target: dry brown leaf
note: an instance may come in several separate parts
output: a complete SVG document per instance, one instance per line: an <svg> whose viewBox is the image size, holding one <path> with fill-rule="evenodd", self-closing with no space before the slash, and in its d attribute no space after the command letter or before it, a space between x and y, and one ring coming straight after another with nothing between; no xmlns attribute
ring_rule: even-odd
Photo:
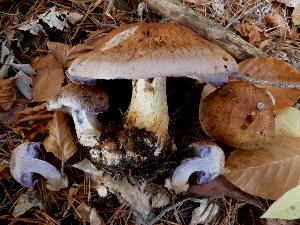
<svg viewBox="0 0 300 225"><path fill-rule="evenodd" d="M15 133L21 135L23 139L23 140L30 141L34 140L38 136L47 134L48 130L47 124L53 116L53 112L49 112L46 107L46 103L39 105L32 108L27 108L24 110L17 113L17 121L13 126L12 128Z"/></svg>
<svg viewBox="0 0 300 225"><path fill-rule="evenodd" d="M18 113L17 116L18 123L20 123L28 121L39 120L52 119L53 115L53 112L48 111L46 105L48 104L44 103L31 108L28 108Z"/></svg>
<svg viewBox="0 0 300 225"><path fill-rule="evenodd" d="M258 200L253 196L243 191L228 181L224 176L221 175L216 178L204 184L199 185L195 185L195 184L189 186L189 188L187 192L188 195L197 198L220 198L226 196L240 200L244 200L248 203L258 206L260 205Z"/></svg>
<svg viewBox="0 0 300 225"><path fill-rule="evenodd" d="M291 82L300 82L300 74L293 69L290 65L283 62L278 59L272 58L260 57L249 59L240 62L238 66L238 70L240 74L246 75L252 78L260 80L264 80L272 82L272 81ZM265 88L272 94L275 99L275 103L274 110L278 111L278 110L286 108L291 106L297 101L300 96L300 90L294 89L275 88L269 87Z"/></svg>
<svg viewBox="0 0 300 225"><path fill-rule="evenodd" d="M70 126L70 120L68 115L62 112L55 112L54 115L53 120L50 122L49 127L49 136L43 141L46 151L51 152L58 158L62 161L65 162L70 158L77 152L78 148Z"/></svg>
<svg viewBox="0 0 300 225"><path fill-rule="evenodd" d="M282 32L286 32L290 29L289 28L287 21L278 11L274 10L272 10L270 14L266 15L264 18L267 24L272 27L276 27L280 29Z"/></svg>
<svg viewBox="0 0 300 225"><path fill-rule="evenodd" d="M15 101L16 95L14 88L17 77L13 77L6 79L0 77L0 111L8 111L11 107L12 106L14 101Z"/></svg>
<svg viewBox="0 0 300 225"><path fill-rule="evenodd" d="M292 15L292 20L295 26L296 25L300 25L300 2L294 9Z"/></svg>
<svg viewBox="0 0 300 225"><path fill-rule="evenodd" d="M280 136L276 136L271 143L264 146L258 149L250 150L235 150L229 157L226 162L224 175L231 182L243 190L253 195L262 197L266 199L271 199L276 200L286 192L292 188L300 184L300 138Z"/></svg>
<svg viewBox="0 0 300 225"><path fill-rule="evenodd" d="M0 112L0 123L7 125L9 125L13 124L17 122L17 114L21 111L25 109L28 101L22 94L20 94L18 90L14 90L16 91L16 100L8 111L2 112Z"/></svg>
<svg viewBox="0 0 300 225"><path fill-rule="evenodd" d="M64 71L61 63L53 56L49 54L45 56L41 56L35 59L32 63L32 65L35 69L37 73L37 75L33 75L32 80L33 83L32 94L34 101L47 101L49 97L55 94L59 88L61 88L64 81L65 76L64 75Z"/></svg>
<svg viewBox="0 0 300 225"><path fill-rule="evenodd" d="M265 41L269 39L264 33L265 32L261 29L255 24L249 23L251 22L246 22L236 27L236 29L240 34L240 35L244 37L248 37L249 41L249 43L257 47L261 48L265 47L264 46Z"/></svg>
<svg viewBox="0 0 300 225"><path fill-rule="evenodd" d="M84 44L79 44L75 46L72 46L65 44L57 42L47 42L47 45L50 53L55 56L60 63L62 63L62 64L64 68L68 68L74 59L75 59L83 54L84 54L94 49L95 47Z"/></svg>

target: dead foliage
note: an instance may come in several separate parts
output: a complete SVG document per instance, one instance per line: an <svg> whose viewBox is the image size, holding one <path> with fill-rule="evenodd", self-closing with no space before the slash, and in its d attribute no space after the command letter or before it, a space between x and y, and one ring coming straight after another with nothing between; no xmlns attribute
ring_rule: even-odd
<svg viewBox="0 0 300 225"><path fill-rule="evenodd" d="M16 96L15 89L14 90L15 83L17 79L16 77L12 77L7 79L0 77L0 111L8 111L11 107L16 99L15 100Z"/></svg>
<svg viewBox="0 0 300 225"><path fill-rule="evenodd" d="M77 144L76 143L75 138L72 133L71 126L70 117L66 114L63 112L55 112L52 119L49 124L49 136L46 137L43 142L45 149L49 152L51 152L58 158L63 162L67 161L77 152L78 148Z"/></svg>

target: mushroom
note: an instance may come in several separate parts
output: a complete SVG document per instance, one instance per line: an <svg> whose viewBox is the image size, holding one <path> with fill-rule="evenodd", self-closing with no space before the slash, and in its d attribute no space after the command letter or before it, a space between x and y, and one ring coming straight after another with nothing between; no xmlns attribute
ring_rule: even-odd
<svg viewBox="0 0 300 225"><path fill-rule="evenodd" d="M40 152L40 144L33 142L25 142L16 147L12 152L10 162L10 170L12 175L15 180L25 187L32 188L35 182L33 180L33 174L35 173L39 174L44 177L47 181L46 187L50 190L57 191L68 186L68 182L66 177L61 174L54 166L47 162L42 160L38 159Z"/></svg>
<svg viewBox="0 0 300 225"><path fill-rule="evenodd" d="M109 106L109 102L107 93L100 89L95 86L82 85L71 83L59 89L56 95L51 97L48 101L47 110L62 110L70 113L73 119L75 126L76 133L80 144L84 146L93 147L99 144L97 140L101 134L102 124L97 120L97 115L107 110Z"/></svg>
<svg viewBox="0 0 300 225"><path fill-rule="evenodd" d="M197 172L198 177L197 182L201 184L205 183L215 178L220 175L224 166L225 161L225 157L224 153L220 147L213 143L207 142L200 142L202 141L193 143L189 146L193 151L194 157L183 160L179 166L175 170L171 178L171 184L176 193L179 193L187 191L189 186L188 182L189 178L193 173Z"/></svg>
<svg viewBox="0 0 300 225"><path fill-rule="evenodd" d="M241 81L233 81L217 89L206 97L200 106L199 115L201 125L204 131L208 136L231 146L244 149L253 149L271 141L274 133L275 122L274 121L273 104L269 95L265 89L259 88L249 82Z"/></svg>
<svg viewBox="0 0 300 225"><path fill-rule="evenodd" d="M121 144L125 150L128 157L134 158L143 161L147 159L162 156L165 151L170 148L170 140L168 132L169 119L166 92L166 77L189 77L217 84L222 84L227 81L228 75L236 71L237 65L235 61L229 54L219 47L212 43L202 38L192 31L185 27L175 24L132 24L117 28L104 37L91 42L96 48L88 53L74 60L67 71L70 78L76 77L77 82L80 78L85 79L132 79L132 93L131 102L124 119L124 134L119 136Z"/></svg>

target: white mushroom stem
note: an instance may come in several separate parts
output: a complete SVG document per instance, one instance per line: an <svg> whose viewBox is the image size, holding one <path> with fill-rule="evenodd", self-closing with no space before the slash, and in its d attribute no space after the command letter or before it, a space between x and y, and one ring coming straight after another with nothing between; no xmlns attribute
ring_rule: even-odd
<svg viewBox="0 0 300 225"><path fill-rule="evenodd" d="M74 123L77 137L81 145L89 147L94 147L99 144L98 143L97 139L100 137L102 128L102 124L98 121L97 116L97 114L88 113L83 110L72 110L71 113Z"/></svg>
<svg viewBox="0 0 300 225"><path fill-rule="evenodd" d="M152 132L157 139L157 149L154 153L156 156L159 155L161 150L166 143L168 136L168 123L169 125L168 109L166 91L166 78L158 77L159 78L147 79L140 79L133 82L132 94L131 101L129 108L126 114L125 119L124 127L128 129L133 128L145 129L147 131Z"/></svg>
<svg viewBox="0 0 300 225"><path fill-rule="evenodd" d="M176 193L186 192L189 186L188 182L189 178L194 172L198 172L200 171L205 173L205 181L201 183L203 183L213 179L217 177L221 172L224 166L225 157L223 151L218 147L214 145L208 145L202 146L200 144L194 152L198 155L195 157L183 160L181 164L176 168L171 178L171 182L172 186Z"/></svg>

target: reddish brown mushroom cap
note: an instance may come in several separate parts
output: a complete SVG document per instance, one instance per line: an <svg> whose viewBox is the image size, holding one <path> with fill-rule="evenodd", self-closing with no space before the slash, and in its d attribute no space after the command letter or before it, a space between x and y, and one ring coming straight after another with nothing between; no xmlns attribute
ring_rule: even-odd
<svg viewBox="0 0 300 225"><path fill-rule="evenodd" d="M97 79L146 79L155 77L184 76L198 77L217 74L227 74L236 71L237 65L234 59L226 51L214 44L202 38L188 28L175 24L130 24L132 25L123 26L114 30L104 37L92 43L98 47L90 52L74 60L67 72L73 76Z"/></svg>
<svg viewBox="0 0 300 225"><path fill-rule="evenodd" d="M207 135L228 145L239 148L246 149L253 149L271 141L274 133L274 120L272 100L264 89L259 88L248 82L234 81L227 84L208 95L204 100L200 106L200 122L203 129Z"/></svg>

